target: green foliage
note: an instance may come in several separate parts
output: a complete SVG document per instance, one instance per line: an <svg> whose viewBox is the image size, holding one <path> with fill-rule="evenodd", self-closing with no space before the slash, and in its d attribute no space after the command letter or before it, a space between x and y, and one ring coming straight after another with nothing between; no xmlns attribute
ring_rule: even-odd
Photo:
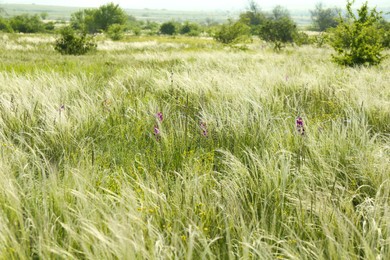
<svg viewBox="0 0 390 260"><path fill-rule="evenodd" d="M295 43L299 46L306 45L311 43L310 38L308 34L304 32L299 32L293 35L293 39L294 43Z"/></svg>
<svg viewBox="0 0 390 260"><path fill-rule="evenodd" d="M382 19L380 23L379 28L383 31L382 38L382 43L385 48L390 48L390 22L389 22L384 19Z"/></svg>
<svg viewBox="0 0 390 260"><path fill-rule="evenodd" d="M61 37L56 40L55 45L55 50L59 52L64 55L82 55L92 51L96 50L97 45L88 37L84 34L86 33L78 34L70 27L66 27L61 30Z"/></svg>
<svg viewBox="0 0 390 260"><path fill-rule="evenodd" d="M328 33L322 32L321 34L315 35L311 37L310 38L311 43L315 45L315 46L320 48L324 46L325 44L329 44L330 42L330 38Z"/></svg>
<svg viewBox="0 0 390 260"><path fill-rule="evenodd" d="M45 30L45 26L40 16L38 15L34 15L24 14L22 15L18 15L11 18L10 19L10 24L12 28L15 32L28 33L33 33L44 32Z"/></svg>
<svg viewBox="0 0 390 260"><path fill-rule="evenodd" d="M261 12L261 11L256 2L252 1L250 1L248 10L245 12L240 14L240 19L239 17L240 22L241 22L249 26L250 26L252 35L257 35L259 34L260 26L266 22L267 18L265 13Z"/></svg>
<svg viewBox="0 0 390 260"><path fill-rule="evenodd" d="M347 1L347 13L345 18L340 18L340 23L333 31L333 35L331 43L332 47L336 50L337 55L333 55L334 61L339 64L348 66L363 65L377 65L383 60L384 56L382 53L383 48L382 35L384 34L383 29L380 29L379 22L381 19L381 13L378 13L375 8L370 11L367 5L367 2L362 5L360 9L357 10L357 17L352 10L352 5L355 1Z"/></svg>
<svg viewBox="0 0 390 260"><path fill-rule="evenodd" d="M108 34L109 38L115 41L120 40L124 37L124 33L125 27L123 25L117 24L112 24L114 25L110 25L107 31L107 36Z"/></svg>
<svg viewBox="0 0 390 260"><path fill-rule="evenodd" d="M177 26L174 22L170 21L171 22L166 22L162 24L161 25L159 31L161 34L168 35L173 35L175 34L177 30Z"/></svg>
<svg viewBox="0 0 390 260"><path fill-rule="evenodd" d="M0 31L11 33L9 32L13 32L13 30L9 22L9 20L4 18L0 17Z"/></svg>
<svg viewBox="0 0 390 260"><path fill-rule="evenodd" d="M74 29L83 31L89 33L94 33L102 31L107 31L110 26L114 24L124 25L127 20L127 16L124 10L119 7L120 6L113 3L108 3L108 4L101 6L97 9L86 9L76 12L71 15L71 25Z"/></svg>
<svg viewBox="0 0 390 260"><path fill-rule="evenodd" d="M322 4L323 3L319 3L316 5L314 10L310 10L313 27L316 30L321 31L321 32L326 30L329 28L333 28L337 26L338 25L338 21L337 21L339 10L336 8L327 8L325 9Z"/></svg>
<svg viewBox="0 0 390 260"><path fill-rule="evenodd" d="M193 23L186 21L180 28L180 34L184 35L193 36L199 36L201 29L199 25L195 23Z"/></svg>
<svg viewBox="0 0 390 260"><path fill-rule="evenodd" d="M121 25L125 25L127 18L127 16L125 12L122 8L120 8L118 4L110 3L107 4L99 7L96 11L94 15L94 21L96 25L96 28L99 30L107 31L108 27L115 24Z"/></svg>
<svg viewBox="0 0 390 260"><path fill-rule="evenodd" d="M228 44L243 42L248 41L249 38L250 40L250 27L247 25L239 21L235 22L231 21L230 20L228 24L223 24L215 34L214 39L221 43Z"/></svg>
<svg viewBox="0 0 390 260"><path fill-rule="evenodd" d="M267 41L273 42L275 50L280 50L285 43L293 42L295 35L298 33L296 24L295 23L290 16L288 10L280 6L278 6L273 9L272 14L261 27L259 34L261 38Z"/></svg>

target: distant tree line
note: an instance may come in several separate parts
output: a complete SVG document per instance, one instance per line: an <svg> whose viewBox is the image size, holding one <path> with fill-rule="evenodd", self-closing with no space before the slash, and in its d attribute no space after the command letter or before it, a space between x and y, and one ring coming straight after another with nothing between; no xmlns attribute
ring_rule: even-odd
<svg viewBox="0 0 390 260"><path fill-rule="evenodd" d="M121 40L126 34L137 35L143 34L154 35L175 35L198 36L202 34L212 36L215 40L224 44L233 44L251 42L254 36L273 44L275 50L279 51L288 44L294 43L298 45L307 44L315 44L319 46L327 44L333 47L339 55L334 55L334 61L344 65L351 65L361 63L377 64L382 60L381 49L390 47L390 23L383 18L381 13L374 9L370 11L366 2L357 12L352 10L353 0L347 0L346 12L342 16L340 8L325 8L322 3L318 3L310 12L312 24L309 29L320 32L317 36L310 36L299 30L287 9L278 5L269 12L264 12L254 0L250 0L247 10L241 13L237 20L229 19L225 24L214 24L209 21L205 24L201 24L187 21L183 23L175 21L170 21L159 24L155 22L145 21L139 21L134 17L128 14L117 4L109 3L96 8L91 8L80 10L72 14L70 21L67 26L57 26L54 22L45 20L48 14L34 15L24 14L7 18L3 16L7 13L0 7L0 32L37 33L60 31L61 36L56 43L56 49L64 54L82 54L97 48L90 35L98 33L103 33L113 40Z"/></svg>

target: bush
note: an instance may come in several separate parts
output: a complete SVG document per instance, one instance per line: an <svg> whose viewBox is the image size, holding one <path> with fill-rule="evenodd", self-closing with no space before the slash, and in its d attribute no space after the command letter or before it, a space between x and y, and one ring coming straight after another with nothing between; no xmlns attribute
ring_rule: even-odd
<svg viewBox="0 0 390 260"><path fill-rule="evenodd" d="M17 32L26 33L33 33L44 32L45 30L45 26L40 16L36 15L30 16L32 15L25 14L21 15L15 16L10 19L10 24L13 30Z"/></svg>
<svg viewBox="0 0 390 260"><path fill-rule="evenodd" d="M59 52L64 55L82 55L92 51L96 50L97 45L88 37L87 37L85 33L81 34L76 34L74 30L70 27L66 27L61 30L61 37L56 40L55 45L55 50Z"/></svg>
<svg viewBox="0 0 390 260"><path fill-rule="evenodd" d="M390 23L383 19L380 24L380 28L385 32L382 35L382 41L383 47L388 48L390 48Z"/></svg>
<svg viewBox="0 0 390 260"><path fill-rule="evenodd" d="M229 24L225 24L221 26L219 30L215 33L214 38L219 42L226 44L236 43L246 41L250 38L250 27L247 25L241 22L235 22L229 21Z"/></svg>
<svg viewBox="0 0 390 260"><path fill-rule="evenodd" d="M331 43L332 47L336 50L337 55L332 55L335 62L341 65L349 66L362 65L375 65L380 63L384 57L381 53L383 49L383 40L382 42L383 29L379 29L379 22L382 18L380 13L378 13L375 9L369 10L367 2L363 4L361 8L357 10L357 16L353 13L352 6L353 2L347 1L347 13L345 18L340 18L339 24L333 31L333 37Z"/></svg>
<svg viewBox="0 0 390 260"><path fill-rule="evenodd" d="M9 23L9 21L7 19L0 17L0 31L7 32L9 33L14 31L13 30Z"/></svg>
<svg viewBox="0 0 390 260"><path fill-rule="evenodd" d="M184 35L193 36L199 36L201 30L199 25L195 23L186 22L181 26L180 30L180 34Z"/></svg>
<svg viewBox="0 0 390 260"><path fill-rule="evenodd" d="M124 29L125 29L123 25L117 24L112 24L114 25L110 25L107 31L107 33L108 37L114 41L116 41L121 40L124 36Z"/></svg>
<svg viewBox="0 0 390 260"><path fill-rule="evenodd" d="M159 30L161 34L170 35L174 35L176 32L176 26L174 22L166 22L161 25Z"/></svg>
<svg viewBox="0 0 390 260"><path fill-rule="evenodd" d="M307 45L310 44L310 40L309 35L304 32L298 32L300 33L296 33L293 38L295 43L299 46L303 45Z"/></svg>

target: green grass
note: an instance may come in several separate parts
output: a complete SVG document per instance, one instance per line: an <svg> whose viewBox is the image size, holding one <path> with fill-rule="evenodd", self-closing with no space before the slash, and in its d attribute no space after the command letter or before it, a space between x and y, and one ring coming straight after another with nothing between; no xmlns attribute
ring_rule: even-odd
<svg viewBox="0 0 390 260"><path fill-rule="evenodd" d="M280 53L274 53L271 47L258 42L248 46L248 51L222 46L209 39L181 38L132 38L121 42L99 41L97 53L81 56L62 56L53 51L51 36L2 35L0 39L0 213L0 259L50 258L83 259L236 259L385 259L390 253L389 237L390 227L389 200L390 144L390 60L371 68L342 68L330 62L331 49L309 47L290 47ZM304 136L297 134L294 120L299 114L304 118L306 132ZM202 135L201 121L206 123L208 136ZM155 115L162 111L164 119L161 123ZM153 127L159 127L160 134L155 136Z"/></svg>

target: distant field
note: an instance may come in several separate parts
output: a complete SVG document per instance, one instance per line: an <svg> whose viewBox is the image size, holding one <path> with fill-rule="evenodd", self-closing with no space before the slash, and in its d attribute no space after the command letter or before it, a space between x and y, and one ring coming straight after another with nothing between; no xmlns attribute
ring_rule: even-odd
<svg viewBox="0 0 390 260"><path fill-rule="evenodd" d="M163 10L141 9L125 9L129 15L133 16L138 20L163 22L171 20L182 21L191 21L200 23L213 22L223 23L230 18L237 18L240 12L224 11L179 11ZM2 4L0 7L4 8L9 16L19 15L24 13L35 14L47 13L50 20L69 20L72 13L73 13L83 8L79 7L63 7L55 6L33 5L11 4ZM306 25L310 23L310 17L307 11L294 11L292 14L294 20L300 25Z"/></svg>
<svg viewBox="0 0 390 260"><path fill-rule="evenodd" d="M158 10L142 9L138 10L132 9L125 9L129 15L133 15L137 20L146 20L162 22L170 20L183 21L205 22L208 21L223 22L232 17L237 17L239 13L233 13L225 11L209 11L205 12L195 11L180 11ZM2 4L0 7L4 8L8 15L11 16L18 15L24 13L36 14L47 13L48 15L48 19L55 20L70 20L71 14L83 8L79 7L63 7L55 6L33 5L11 4Z"/></svg>
<svg viewBox="0 0 390 260"><path fill-rule="evenodd" d="M129 15L133 16L138 20L162 22L171 20L182 21L191 21L200 23L211 22L223 23L230 18L237 18L239 14L239 11L174 11L170 10L136 9L125 9ZM47 13L50 20L69 20L72 13L84 8L80 7L66 7L54 6L38 5L30 4L32 5L14 4L2 4L1 6L7 13L10 16L18 15L24 13L36 14ZM297 9L295 10L290 10L292 17L299 26L305 26L310 24L311 20L309 10L301 9ZM390 6L389 8L383 8L382 11L387 14L390 10ZM385 15L386 19L390 19L390 14Z"/></svg>

